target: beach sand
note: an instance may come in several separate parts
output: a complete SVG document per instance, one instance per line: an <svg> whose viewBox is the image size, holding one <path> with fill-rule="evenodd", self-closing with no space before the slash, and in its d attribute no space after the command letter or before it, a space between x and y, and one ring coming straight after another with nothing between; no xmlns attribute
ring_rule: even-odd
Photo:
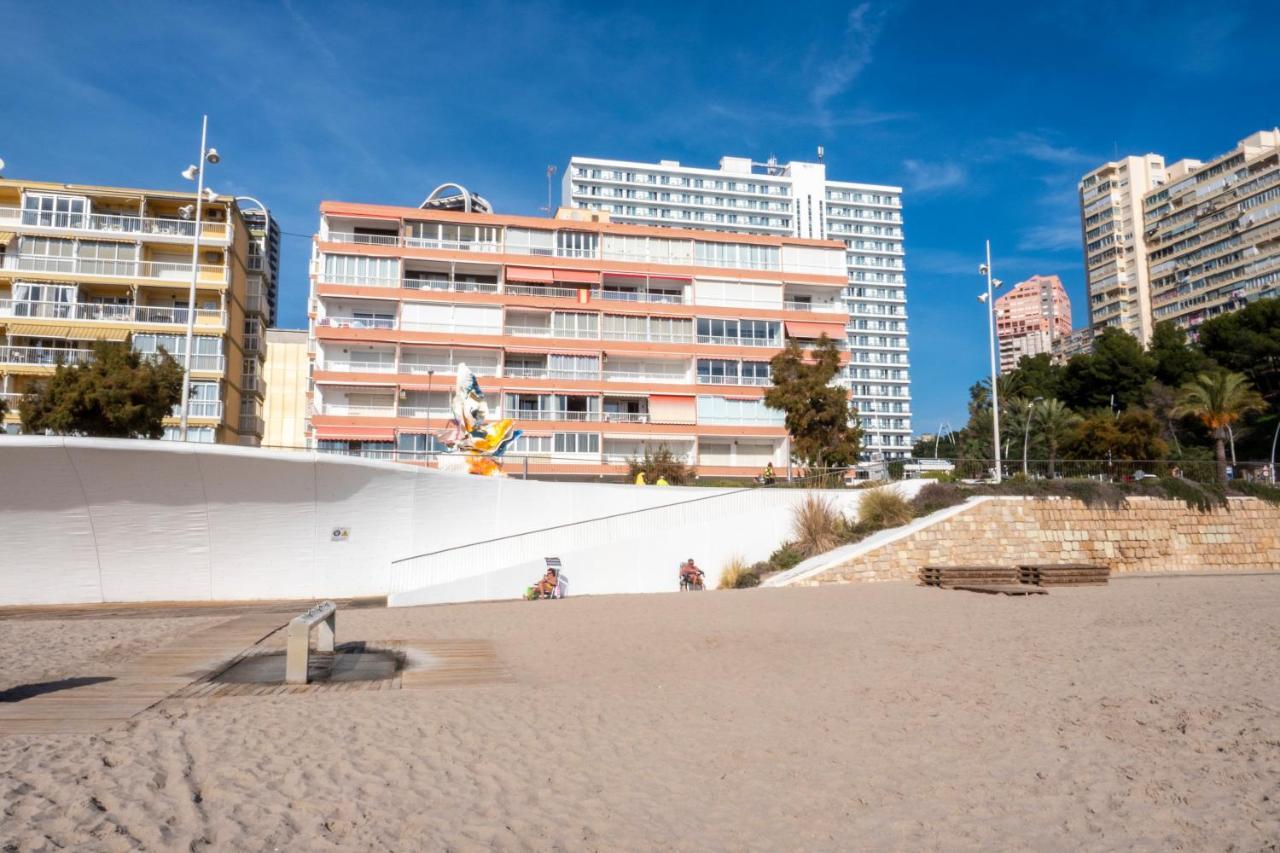
<svg viewBox="0 0 1280 853"><path fill-rule="evenodd" d="M1117 579L1107 588L1055 589L1048 596L1005 598L895 584L583 598L341 613L338 640L488 639L513 680L462 687L171 700L100 736L17 736L0 739L0 846L6 848L310 850L1003 849L1274 850L1280 841L1280 575ZM113 662L214 618L0 621L0 690L32 680L108 674Z"/></svg>

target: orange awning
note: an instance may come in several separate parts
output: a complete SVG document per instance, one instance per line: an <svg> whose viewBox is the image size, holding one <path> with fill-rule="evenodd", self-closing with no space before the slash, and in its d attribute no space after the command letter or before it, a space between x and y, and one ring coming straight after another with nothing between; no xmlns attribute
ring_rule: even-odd
<svg viewBox="0 0 1280 853"><path fill-rule="evenodd" d="M834 340L843 338L844 329L843 325L811 322L788 321L784 321L787 336L794 338L817 339L824 333Z"/></svg>
<svg viewBox="0 0 1280 853"><path fill-rule="evenodd" d="M692 424L696 422L696 400L694 396L651 394L649 398L649 406L650 422L657 424Z"/></svg>
<svg viewBox="0 0 1280 853"><path fill-rule="evenodd" d="M507 266L505 278L509 281L552 284L554 282L553 271L548 269L512 266Z"/></svg>
<svg viewBox="0 0 1280 853"><path fill-rule="evenodd" d="M602 279L601 273L593 271L581 270L577 270L558 269L552 271L553 281L560 282L582 284L600 284Z"/></svg>

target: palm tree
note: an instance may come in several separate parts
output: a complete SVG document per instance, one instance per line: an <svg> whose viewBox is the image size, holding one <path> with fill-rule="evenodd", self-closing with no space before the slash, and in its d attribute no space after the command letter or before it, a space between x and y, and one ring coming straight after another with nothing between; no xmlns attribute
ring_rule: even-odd
<svg viewBox="0 0 1280 853"><path fill-rule="evenodd" d="M1265 399L1253 389L1245 375L1219 368L1199 374L1180 388L1172 414L1179 417L1190 415L1199 419L1213 433L1220 482L1226 483L1226 458L1225 443L1229 428L1245 414L1252 411L1263 411L1266 407Z"/></svg>
<svg viewBox="0 0 1280 853"><path fill-rule="evenodd" d="M1055 473L1055 463L1059 447L1068 439L1072 431L1081 422L1081 417L1070 409L1061 401L1055 398L1048 398L1036 404L1034 411L1033 429L1039 433L1045 442L1048 454L1048 474L1051 479Z"/></svg>

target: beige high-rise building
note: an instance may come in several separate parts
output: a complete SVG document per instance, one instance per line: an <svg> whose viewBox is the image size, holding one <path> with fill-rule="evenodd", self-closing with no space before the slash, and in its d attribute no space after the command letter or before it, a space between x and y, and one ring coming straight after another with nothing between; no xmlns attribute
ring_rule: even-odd
<svg viewBox="0 0 1280 853"><path fill-rule="evenodd" d="M196 226L192 216L193 193L0 179L0 396L10 404L0 430L19 431L18 403L26 390L54 373L58 365L92 360L92 341L129 341L135 350L151 357L163 349L184 363L188 319L193 323L188 441L259 445L262 419L241 414L255 411L263 389L257 378L257 336L246 330L261 328L266 304L249 298L247 271L251 237L237 200L222 195L203 205L197 267L192 266ZM165 422L165 439L178 438L178 406ZM194 305L189 300L193 275L196 283Z"/></svg>
<svg viewBox="0 0 1280 853"><path fill-rule="evenodd" d="M1192 160L1179 161L1168 168L1164 185L1146 195L1144 202L1144 233L1153 322L1170 320L1191 332L1204 320L1238 309L1256 299L1280 296L1280 128L1253 133L1230 151L1206 163Z"/></svg>
<svg viewBox="0 0 1280 853"><path fill-rule="evenodd" d="M1151 337L1152 317L1142 214L1144 195L1165 181L1164 158L1156 153L1108 162L1084 176L1078 186L1080 200L1090 327L1096 332L1107 326L1119 327L1146 343Z"/></svg>
<svg viewBox="0 0 1280 853"><path fill-rule="evenodd" d="M267 391L263 407L264 427L263 446L277 448L306 447L307 399L309 391L310 361L307 330L269 329L265 333L266 358L263 374Z"/></svg>
<svg viewBox="0 0 1280 853"><path fill-rule="evenodd" d="M1005 373L1015 369L1022 357L1053 353L1057 339L1071 335L1072 327L1070 300L1058 276L1054 275L1043 276L1037 275L1014 286L1011 291L996 300L997 334L999 345L1001 373Z"/></svg>

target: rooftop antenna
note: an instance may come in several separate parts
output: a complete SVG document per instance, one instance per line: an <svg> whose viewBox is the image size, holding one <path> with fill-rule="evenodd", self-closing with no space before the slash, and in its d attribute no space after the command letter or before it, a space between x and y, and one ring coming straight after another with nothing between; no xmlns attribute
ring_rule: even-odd
<svg viewBox="0 0 1280 853"><path fill-rule="evenodd" d="M547 205L543 209L549 217L553 214L552 206L552 179L557 170L556 165L548 165L546 169L547 191Z"/></svg>
<svg viewBox="0 0 1280 853"><path fill-rule="evenodd" d="M824 160L825 148L822 144L817 147L817 158L820 163Z"/></svg>

